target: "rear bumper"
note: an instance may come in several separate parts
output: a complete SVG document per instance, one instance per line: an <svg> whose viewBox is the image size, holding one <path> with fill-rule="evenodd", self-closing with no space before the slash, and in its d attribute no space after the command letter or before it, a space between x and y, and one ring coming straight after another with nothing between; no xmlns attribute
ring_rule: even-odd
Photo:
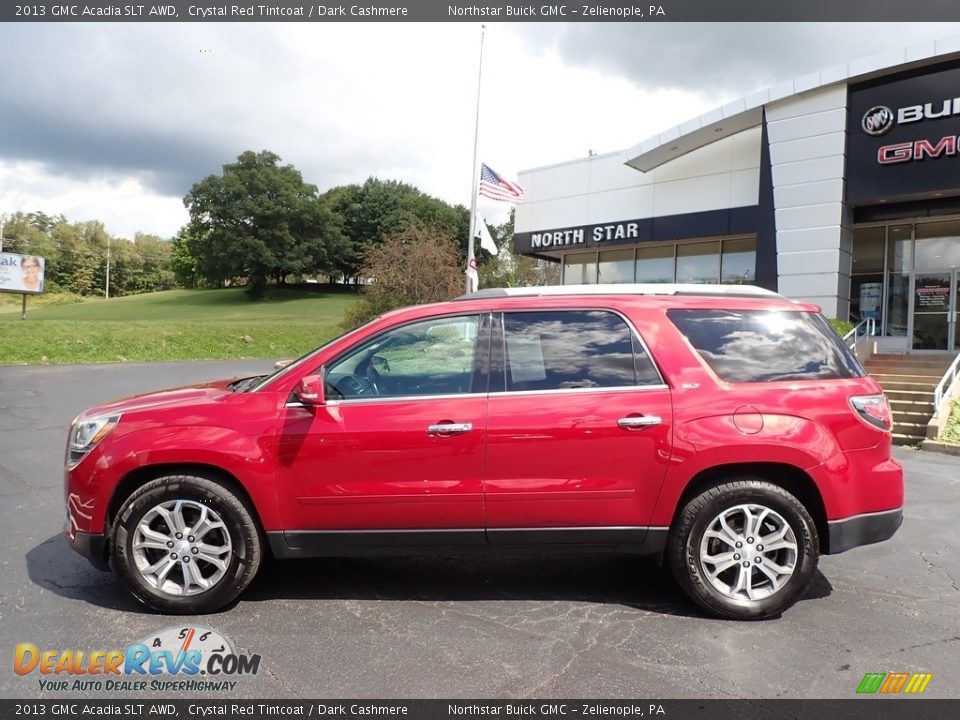
<svg viewBox="0 0 960 720"><path fill-rule="evenodd" d="M98 569L104 571L109 570L106 554L107 541L105 535L75 531L71 533L69 521L64 528L64 537L71 548L86 558Z"/></svg>
<svg viewBox="0 0 960 720"><path fill-rule="evenodd" d="M829 554L837 554L859 546L881 542L888 539L894 535L902 523L902 507L893 510L863 514L828 522L829 532Z"/></svg>

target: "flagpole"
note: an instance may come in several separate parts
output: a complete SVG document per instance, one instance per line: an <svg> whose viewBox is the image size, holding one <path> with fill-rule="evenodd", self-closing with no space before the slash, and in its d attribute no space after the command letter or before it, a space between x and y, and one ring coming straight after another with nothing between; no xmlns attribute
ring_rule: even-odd
<svg viewBox="0 0 960 720"><path fill-rule="evenodd" d="M467 258L467 266L468 272L466 280L466 292L470 293L473 289L469 272L471 264L475 262L474 244L476 221L479 174L477 165L478 157L478 147L481 91L483 51L485 25L481 25L481 35L477 93L474 146L472 170L473 174L472 185L472 193Z"/></svg>

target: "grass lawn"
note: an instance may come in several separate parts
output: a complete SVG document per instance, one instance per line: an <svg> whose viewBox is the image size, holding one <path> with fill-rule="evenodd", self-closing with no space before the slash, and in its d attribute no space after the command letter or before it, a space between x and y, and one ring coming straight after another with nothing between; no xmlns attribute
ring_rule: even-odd
<svg viewBox="0 0 960 720"><path fill-rule="evenodd" d="M20 320L20 296L6 296L0 304L0 364L57 363L292 357L303 353L339 333L345 310L357 300L353 292L322 292L270 289L264 301L248 301L241 288L212 290L178 290L101 300L88 300L73 304L55 304L56 296L49 295L41 305L38 298L28 298L27 320Z"/></svg>

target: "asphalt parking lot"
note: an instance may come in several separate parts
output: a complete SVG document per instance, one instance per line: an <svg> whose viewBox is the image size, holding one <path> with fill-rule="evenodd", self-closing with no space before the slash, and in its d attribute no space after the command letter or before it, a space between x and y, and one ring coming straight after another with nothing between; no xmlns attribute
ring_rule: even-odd
<svg viewBox="0 0 960 720"><path fill-rule="evenodd" d="M42 649L117 650L164 628L198 624L218 630L244 652L262 655L259 674L241 679L231 697L493 698L554 697L660 698L850 698L866 672L930 672L926 697L960 698L960 459L897 448L908 474L908 499L903 528L890 542L823 559L809 594L781 618L756 624L705 619L675 588L667 573L652 563L631 558L383 559L320 560L269 564L237 605L219 614L187 619L150 614L130 599L111 576L98 571L69 549L59 534L63 523L62 463L67 424L80 410L99 401L161 387L269 370L269 361L243 361L54 367L0 367L0 697L56 699L72 693L40 691L37 674L20 677L11 669L15 645L29 641ZM150 694L116 692L113 697Z"/></svg>

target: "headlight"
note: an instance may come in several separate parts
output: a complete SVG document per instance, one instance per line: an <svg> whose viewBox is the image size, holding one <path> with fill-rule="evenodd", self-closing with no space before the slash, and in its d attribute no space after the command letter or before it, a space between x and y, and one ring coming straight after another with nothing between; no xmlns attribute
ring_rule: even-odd
<svg viewBox="0 0 960 720"><path fill-rule="evenodd" d="M76 422L71 426L68 445L68 465L73 466L115 428L119 421L121 415L91 418Z"/></svg>

